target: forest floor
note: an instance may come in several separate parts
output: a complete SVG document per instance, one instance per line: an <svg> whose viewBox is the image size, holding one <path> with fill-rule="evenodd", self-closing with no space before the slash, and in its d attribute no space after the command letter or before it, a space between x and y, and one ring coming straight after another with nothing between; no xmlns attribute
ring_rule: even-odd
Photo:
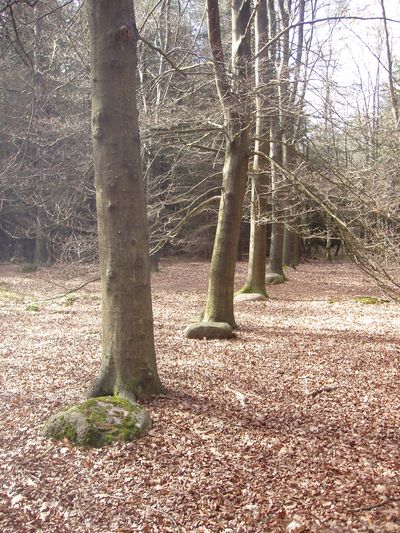
<svg viewBox="0 0 400 533"><path fill-rule="evenodd" d="M165 262L152 278L156 344L160 375L169 395L146 403L155 424L151 432L139 441L94 450L78 449L66 442L54 443L41 437L41 427L51 414L83 399L100 363L100 309L99 282L90 284L72 295L31 305L37 298L47 298L76 287L96 274L95 267L53 267L24 275L18 266L0 265L0 531L7 532L288 532L400 532L400 304L388 302L353 265L341 261L328 264L314 260L288 272L289 282L271 288L268 302L244 302L236 304L237 338L227 341L199 341L185 339L182 333L188 322L202 311L207 282L208 264L199 262ZM243 283L247 265L238 263L237 288ZM357 300L369 296L378 300Z"/></svg>

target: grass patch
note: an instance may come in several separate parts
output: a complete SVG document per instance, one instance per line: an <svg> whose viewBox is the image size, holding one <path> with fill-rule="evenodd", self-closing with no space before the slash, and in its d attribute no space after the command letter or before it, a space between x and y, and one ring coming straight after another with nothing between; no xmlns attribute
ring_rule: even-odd
<svg viewBox="0 0 400 533"><path fill-rule="evenodd" d="M13 302L17 302L21 300L21 296L17 293L11 290L10 289L7 285L3 285L1 286L0 287L0 302L4 302L8 303Z"/></svg>
<svg viewBox="0 0 400 533"><path fill-rule="evenodd" d="M31 303L26 306L26 309L27 311L36 312L40 311L40 309L39 305L35 303Z"/></svg>
<svg viewBox="0 0 400 533"><path fill-rule="evenodd" d="M381 299L376 297L370 296L359 296L354 298L354 301L365 305L373 305L378 304L389 303L389 300Z"/></svg>
<svg viewBox="0 0 400 533"><path fill-rule="evenodd" d="M64 304L67 307L71 307L77 301L78 297L76 294L71 294L66 297Z"/></svg>

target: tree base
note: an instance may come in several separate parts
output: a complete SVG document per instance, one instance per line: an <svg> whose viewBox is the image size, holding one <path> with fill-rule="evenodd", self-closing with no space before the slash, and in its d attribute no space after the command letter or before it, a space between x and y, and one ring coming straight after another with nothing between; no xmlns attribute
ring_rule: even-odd
<svg viewBox="0 0 400 533"><path fill-rule="evenodd" d="M292 268L293 270L297 270L298 263L293 263L289 262L289 263L286 264L286 262L283 266L287 268Z"/></svg>
<svg viewBox="0 0 400 533"><path fill-rule="evenodd" d="M121 382L117 383L115 379L115 375L107 367L101 369L99 374L87 392L88 398L105 397L117 397L125 399L134 405L138 401L148 399L163 394L164 390L157 374L150 371L146 374L142 373L141 380L137 381L133 381L127 385Z"/></svg>
<svg viewBox="0 0 400 533"><path fill-rule="evenodd" d="M286 277L279 274L274 273L270 273L266 275L266 284L269 285L275 285L284 283L287 280Z"/></svg>
<svg viewBox="0 0 400 533"><path fill-rule="evenodd" d="M204 339L208 340L217 339L228 339L234 337L233 329L230 324L223 322L197 322L199 323L192 324L187 327L184 333L185 336L190 339Z"/></svg>
<svg viewBox="0 0 400 533"><path fill-rule="evenodd" d="M244 292L240 293L240 292L235 295L234 300L235 302L252 301L267 301L268 299L265 295L257 292Z"/></svg>

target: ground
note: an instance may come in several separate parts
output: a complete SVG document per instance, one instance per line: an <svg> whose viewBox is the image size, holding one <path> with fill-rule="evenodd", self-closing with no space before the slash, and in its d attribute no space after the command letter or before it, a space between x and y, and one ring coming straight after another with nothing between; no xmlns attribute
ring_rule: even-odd
<svg viewBox="0 0 400 533"><path fill-rule="evenodd" d="M189 318L198 316L204 304L208 265L200 262L167 262L152 276L156 342L160 374L169 394L146 403L155 427L141 440L97 450L77 449L66 442L52 443L41 436L41 427L51 414L83 399L100 363L100 302L98 281L68 297L32 304L34 300L53 296L79 285L97 274L95 267L55 267L24 274L18 266L0 265L0 378L1 382L0 483L0 530L6 532L262 532L400 532L400 304L382 301L385 297L353 266L344 262L331 263L311 262L289 271L287 284L269 287L270 299L266 302L240 302L235 305L238 328L236 339L209 342L185 339L183 333ZM246 264L238 264L236 290L244 284Z"/></svg>

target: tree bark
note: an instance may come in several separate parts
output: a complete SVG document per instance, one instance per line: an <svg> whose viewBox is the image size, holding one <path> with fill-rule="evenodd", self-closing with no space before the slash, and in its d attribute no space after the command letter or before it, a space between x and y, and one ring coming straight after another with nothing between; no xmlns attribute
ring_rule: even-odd
<svg viewBox="0 0 400 533"><path fill-rule="evenodd" d="M247 129L240 129L240 123L234 124L235 132L225 151L225 162L223 170L223 179L218 220L210 268L207 300L203 318L204 322L225 322L236 328L233 307L235 265L240 231L240 225L247 177L248 163L248 138Z"/></svg>
<svg viewBox="0 0 400 533"><path fill-rule="evenodd" d="M224 123L226 138L226 144L221 197L217 227L211 262L206 306L203 315L203 322L225 322L236 328L233 307L234 277L244 196L248 171L249 148L248 125L248 107L245 83L247 76L248 63L250 59L250 34L248 27L250 16L250 1L232 0L232 68L233 80L230 84L224 61L220 27L218 0L207 0L209 37L214 64L214 70L219 97L224 114Z"/></svg>
<svg viewBox="0 0 400 533"><path fill-rule="evenodd" d="M300 126L302 119L303 113L305 92L307 83L306 75L301 82L302 64L307 65L308 57L303 58L304 52L304 27L302 24L305 18L305 10L306 0L299 0L297 7L298 11L298 21L300 24L297 30L297 47L295 63L292 68L293 72L293 83L289 84L288 90L289 94L289 99L288 108L291 112L287 121L287 131L286 140L287 144L285 148L284 161L284 166L290 171L294 170L296 159L295 150L295 146L298 139ZM290 195L288 203L289 219L289 226L285 227L283 260L284 264L294 268L300 263L301 255L300 217L296 210L296 200L297 192L295 188L289 184ZM289 66L289 56L287 62Z"/></svg>
<svg viewBox="0 0 400 533"><path fill-rule="evenodd" d="M147 397L161 392L161 385L157 371L154 345L147 233L146 209L140 157L140 146L136 100L136 56L137 34L132 0L88 0L87 5L90 35L92 91L92 130L96 191L102 299L102 367L91 392L92 396L117 394L131 400Z"/></svg>
<svg viewBox="0 0 400 533"><path fill-rule="evenodd" d="M43 20L44 6L38 3L34 7L34 16L35 20L33 30L34 37L33 56L33 83L35 107L35 117L37 121L36 127L39 128L45 116L45 96L46 92L45 79L43 72L46 67L44 59L45 45L43 37L43 30L42 26ZM34 263L38 265L45 265L49 260L49 245L47 236L44 230L45 224L45 211L38 206L35 209L35 240ZM35 167L39 165L41 160L39 146L33 147L34 165ZM37 172L40 174L40 167Z"/></svg>
<svg viewBox="0 0 400 533"><path fill-rule="evenodd" d="M299 226L299 218L294 211L296 208L296 203L295 199L296 191L294 187L290 184L287 185L288 195L286 201L286 207L285 222L283 244L283 265L294 268L299 264L298 249L298 238L299 236L297 230ZM289 134L287 144L284 145L283 156L283 167L290 172L293 172L294 168L295 158L293 146L294 131L292 117L288 117L288 123L287 130Z"/></svg>
<svg viewBox="0 0 400 533"><path fill-rule="evenodd" d="M278 74L276 66L277 61L276 44L273 44L269 49L270 62L273 68L273 78L276 82L273 95L271 99L272 111L270 131L270 157L272 161L271 166L272 213L273 219L271 234L271 239L269 255L268 272L267 280L271 280L273 283L285 280L283 269L283 244L284 226L282 220L283 211L282 198L282 178L277 167L282 166L282 147L281 143L282 139L280 123L280 96L278 90ZM273 0L268 0L268 8L270 24L270 37L273 38L277 32L277 25L275 8Z"/></svg>
<svg viewBox="0 0 400 533"><path fill-rule="evenodd" d="M249 257L247 278L244 287L237 292L242 293L249 292L267 296L265 277L266 269L267 235L266 221L268 181L266 162L260 157L259 153L269 153L269 118L265 110L264 100L268 101L270 89L270 77L271 71L267 49L263 50L268 40L268 16L266 0L261 0L258 4L255 21L255 52L256 56L255 71L255 83L256 133L255 150L251 196L251 211Z"/></svg>

